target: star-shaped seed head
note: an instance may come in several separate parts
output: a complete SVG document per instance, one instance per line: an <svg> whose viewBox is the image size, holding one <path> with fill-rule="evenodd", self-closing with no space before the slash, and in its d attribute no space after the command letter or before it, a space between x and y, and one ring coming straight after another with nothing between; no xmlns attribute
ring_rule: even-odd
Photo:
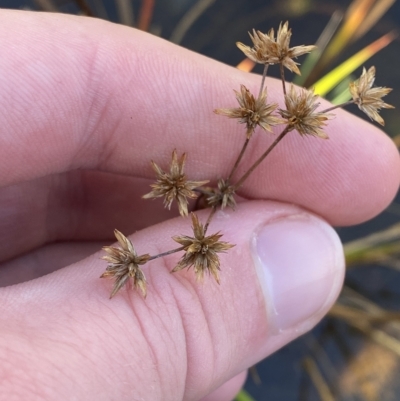
<svg viewBox="0 0 400 401"><path fill-rule="evenodd" d="M210 207L215 207L220 206L222 210L227 206L235 210L236 202L234 196L235 193L232 187L227 180L221 179L218 182L218 189L214 188L211 189L212 195L207 196L207 202Z"/></svg>
<svg viewBox="0 0 400 401"><path fill-rule="evenodd" d="M236 42L238 47L248 58L257 63L266 64L276 64L280 63L291 71L299 75L301 75L296 63L292 59L307 53L308 53L316 48L314 45L289 47L291 37L292 33L287 21L284 24L280 23L277 34L276 39L275 38L274 30L272 29L266 34L253 29L253 34L249 33L251 39L253 43L253 47L247 46L240 42Z"/></svg>
<svg viewBox="0 0 400 401"><path fill-rule="evenodd" d="M384 102L381 98L391 92L392 88L380 87L373 87L376 71L374 66L371 66L368 71L363 67L363 73L357 81L350 83L349 87L353 100L364 113L367 114L370 119L374 120L383 126L384 122L383 118L379 115L378 111L382 108L393 108L395 107Z"/></svg>
<svg viewBox="0 0 400 401"><path fill-rule="evenodd" d="M285 96L285 100L286 110L282 109L279 110L280 115L285 119L290 131L293 130L297 130L300 135L310 135L319 137L325 139L329 136L321 129L326 125L326 121L332 116L327 113L314 111L319 105L318 96L314 94L313 90L300 89L296 90L292 84L290 90Z"/></svg>
<svg viewBox="0 0 400 401"><path fill-rule="evenodd" d="M199 221L197 215L191 213L194 237L186 236L176 236L172 238L184 247L185 253L177 265L171 272L176 272L185 268L189 268L193 265L196 278L202 282L205 273L209 273L214 277L218 284L220 283L219 275L220 267L220 262L218 253L223 252L235 246L226 242L219 241L222 235L218 233L209 236L205 236L204 227Z"/></svg>
<svg viewBox="0 0 400 401"><path fill-rule="evenodd" d="M144 264L149 260L150 256L149 254L138 256L131 241L120 232L118 230L114 230L114 234L118 241L121 248L119 248L108 246L103 247L103 250L107 252L108 255L102 257L102 259L107 261L108 265L105 272L100 277L102 278L109 277L115 280L114 286L110 298L112 298L127 282L131 278L133 285L136 289L141 291L144 298L146 297L146 280L144 274L139 266Z"/></svg>
<svg viewBox="0 0 400 401"><path fill-rule="evenodd" d="M238 118L240 123L246 124L247 128L247 137L250 138L256 126L259 125L264 130L272 132L272 128L270 127L283 123L282 119L272 114L278 106L276 103L268 104L266 103L267 97L267 90L265 89L257 100L244 85L241 85L240 92L235 91L236 97L240 107L234 108L223 108L214 110L215 114L223 115L232 118Z"/></svg>
<svg viewBox="0 0 400 401"><path fill-rule="evenodd" d="M184 167L186 159L186 155L185 153L178 159L176 150L174 150L172 154L172 160L169 173L164 172L153 160L151 163L156 175L156 182L150 186L154 189L150 192L142 197L146 199L153 198L164 197L164 206L170 210L173 199L177 201L180 214L183 216L188 216L188 202L187 198L195 199L198 195L192 190L207 183L210 181L189 181L184 173Z"/></svg>

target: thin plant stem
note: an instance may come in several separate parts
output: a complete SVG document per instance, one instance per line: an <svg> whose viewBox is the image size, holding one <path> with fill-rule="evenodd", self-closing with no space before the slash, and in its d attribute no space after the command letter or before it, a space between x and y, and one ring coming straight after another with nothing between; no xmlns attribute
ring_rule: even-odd
<svg viewBox="0 0 400 401"><path fill-rule="evenodd" d="M87 4L85 0L75 0L76 5L77 5L85 16L94 17L94 15L88 4Z"/></svg>
<svg viewBox="0 0 400 401"><path fill-rule="evenodd" d="M325 401L334 401L335 399L332 394L330 389L313 358L309 357L304 358L303 365L316 389L319 395L320 400Z"/></svg>
<svg viewBox="0 0 400 401"><path fill-rule="evenodd" d="M286 95L286 86L284 72L284 67L282 63L280 65L280 73L282 82L283 90L284 95Z"/></svg>
<svg viewBox="0 0 400 401"><path fill-rule="evenodd" d="M217 207L215 206L213 206L209 215L206 223L204 227L204 235L206 234L208 227L217 209Z"/></svg>
<svg viewBox="0 0 400 401"><path fill-rule="evenodd" d="M246 134L246 139L239 155L230 173L227 181L229 182L237 168L241 160L248 145L250 138L250 134L253 129L252 128L248 128ZM267 73L269 65L268 63L264 65L264 67L262 77L262 79L259 92L258 99L260 99L264 88L265 80Z"/></svg>
<svg viewBox="0 0 400 401"><path fill-rule="evenodd" d="M246 135L246 139L241 150L239 155L228 177L227 181L229 182L237 168L241 160L248 145L250 139L249 134L250 131L251 133L251 129L252 128L248 129Z"/></svg>
<svg viewBox="0 0 400 401"><path fill-rule="evenodd" d="M115 2L117 9L120 21L123 25L130 26L134 26L134 15L133 6L131 0L116 0Z"/></svg>
<svg viewBox="0 0 400 401"><path fill-rule="evenodd" d="M108 15L107 11L104 5L102 0L93 0L94 10L96 17L103 19L108 20L110 19Z"/></svg>
<svg viewBox="0 0 400 401"><path fill-rule="evenodd" d="M196 199L193 211L199 210L200 206L200 203L204 196L204 193L200 193L198 197Z"/></svg>
<svg viewBox="0 0 400 401"><path fill-rule="evenodd" d="M39 7L42 10L50 12L59 12L59 10L56 4L51 0L34 0L34 2L38 8Z"/></svg>
<svg viewBox="0 0 400 401"><path fill-rule="evenodd" d="M341 108L347 106L351 104L354 104L354 100L350 100L350 101L345 102L338 105L333 106L322 111L322 113L326 113L334 110L338 108Z"/></svg>
<svg viewBox="0 0 400 401"><path fill-rule="evenodd" d="M182 18L178 23L172 33L169 40L174 43L179 44L181 43L184 37L188 31L207 9L212 6L215 0L197 0L193 5Z"/></svg>
<svg viewBox="0 0 400 401"><path fill-rule="evenodd" d="M286 126L286 127L281 133L268 148L262 155L249 169L239 180L233 187L233 191L236 191L244 182L250 175L258 166L268 155L274 148L285 136L289 131L290 130L290 126Z"/></svg>
<svg viewBox="0 0 400 401"><path fill-rule="evenodd" d="M154 5L155 0L142 0L141 8L140 9L137 28L144 31L148 31L149 29L152 18L153 17Z"/></svg>
<svg viewBox="0 0 400 401"><path fill-rule="evenodd" d="M267 73L269 65L270 64L265 64L264 67L260 89L258 97L260 100L263 91L265 80Z"/></svg>
<svg viewBox="0 0 400 401"><path fill-rule="evenodd" d="M184 248L183 246L172 250L161 253L150 257L148 260L149 261L162 257L175 253L179 252L185 249Z"/></svg>
<svg viewBox="0 0 400 401"><path fill-rule="evenodd" d="M208 191L202 188L198 187L199 188L194 188L193 191L198 193L202 195L206 195L210 196L214 194L213 193L212 191Z"/></svg>

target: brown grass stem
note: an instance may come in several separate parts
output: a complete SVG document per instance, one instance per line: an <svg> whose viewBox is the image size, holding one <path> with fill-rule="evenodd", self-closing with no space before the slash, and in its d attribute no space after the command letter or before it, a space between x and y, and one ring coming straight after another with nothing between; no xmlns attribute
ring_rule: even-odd
<svg viewBox="0 0 400 401"><path fill-rule="evenodd" d="M338 105L333 106L322 111L322 113L326 113L334 110L340 108L353 104L354 104L354 100L350 100L350 101L345 102Z"/></svg>
<svg viewBox="0 0 400 401"><path fill-rule="evenodd" d="M260 157L249 169L239 180L234 186L233 184L233 191L236 191L244 182L250 175L258 166L268 155L275 147L285 136L289 131L290 127L288 125L281 133L268 148Z"/></svg>
<svg viewBox="0 0 400 401"><path fill-rule="evenodd" d="M216 205L215 207L214 205L211 209L211 211L209 215L205 225L204 228L204 235L206 234L209 224L210 224L213 217L217 209Z"/></svg>
<svg viewBox="0 0 400 401"><path fill-rule="evenodd" d="M250 139L251 138L246 135L246 139L240 152L230 173L227 180L228 182L230 181L240 162L248 145ZM248 134L249 130L249 128L247 131Z"/></svg>
<svg viewBox="0 0 400 401"><path fill-rule="evenodd" d="M144 31L149 31L149 29L153 14L155 0L142 0L142 2L139 14L138 20L138 24L137 28Z"/></svg>
<svg viewBox="0 0 400 401"><path fill-rule="evenodd" d="M75 0L75 2L80 9L81 11L85 16L94 17L94 13L91 10L89 6L85 0Z"/></svg>
<svg viewBox="0 0 400 401"><path fill-rule="evenodd" d="M168 251L155 255L151 256L148 260L149 261L162 257L175 253L179 252L185 249L184 248L183 246L169 251Z"/></svg>
<svg viewBox="0 0 400 401"><path fill-rule="evenodd" d="M34 0L35 5L41 9L41 10L49 12L59 12L59 10L56 4L51 0Z"/></svg>
<svg viewBox="0 0 400 401"><path fill-rule="evenodd" d="M280 67L280 73L282 82L283 90L284 95L286 96L286 85L284 73L284 66L281 62Z"/></svg>
<svg viewBox="0 0 400 401"><path fill-rule="evenodd" d="M263 71L261 84L258 97L260 100L263 91L266 77L269 65L270 64L265 64L264 67Z"/></svg>
<svg viewBox="0 0 400 401"><path fill-rule="evenodd" d="M303 360L303 365L318 393L321 401L334 401L335 399L332 394L329 387L321 373L316 363L313 358L308 356Z"/></svg>

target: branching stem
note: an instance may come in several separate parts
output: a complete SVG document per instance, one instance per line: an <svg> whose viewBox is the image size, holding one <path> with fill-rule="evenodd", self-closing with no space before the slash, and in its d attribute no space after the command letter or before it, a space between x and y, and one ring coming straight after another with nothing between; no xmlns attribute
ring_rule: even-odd
<svg viewBox="0 0 400 401"><path fill-rule="evenodd" d="M284 73L284 67L282 63L280 63L280 73L282 82L283 90L284 95L286 95L286 85Z"/></svg>
<svg viewBox="0 0 400 401"><path fill-rule="evenodd" d="M161 253L150 257L148 260L149 261L162 257L175 253L179 252L185 249L184 248L183 246L172 250Z"/></svg>
<svg viewBox="0 0 400 401"><path fill-rule="evenodd" d="M239 180L234 186L233 184L233 190L236 191L244 182L250 175L258 166L268 155L274 148L285 136L289 131L290 130L290 126L286 126L286 127L281 133L268 148L260 157L249 169Z"/></svg>
<svg viewBox="0 0 400 401"><path fill-rule="evenodd" d="M250 129L248 129L247 132L246 139L241 150L239 155L230 173L227 180L228 182L230 181L240 162L248 145L250 138L248 134L249 134Z"/></svg>
<svg viewBox="0 0 400 401"><path fill-rule="evenodd" d="M247 128L246 137L246 139L238 157L231 171L227 180L228 182L230 181L240 162L248 145L252 132L255 129L251 128ZM258 98L259 100L261 97L263 92L265 81L267 74L269 65L268 63L264 65L264 67L262 77Z"/></svg>
<svg viewBox="0 0 400 401"><path fill-rule="evenodd" d="M264 87L265 79L266 77L269 65L270 64L265 64L264 67L260 89L258 97L260 100Z"/></svg>
<svg viewBox="0 0 400 401"><path fill-rule="evenodd" d="M209 215L206 223L204 227L204 235L206 234L208 227L217 209L216 205L215 207L214 205L211 209L211 211Z"/></svg>
<svg viewBox="0 0 400 401"><path fill-rule="evenodd" d="M355 103L354 100L350 100L350 101L345 102L341 104L333 106L322 111L322 113L326 113L334 110L338 108L341 108Z"/></svg>

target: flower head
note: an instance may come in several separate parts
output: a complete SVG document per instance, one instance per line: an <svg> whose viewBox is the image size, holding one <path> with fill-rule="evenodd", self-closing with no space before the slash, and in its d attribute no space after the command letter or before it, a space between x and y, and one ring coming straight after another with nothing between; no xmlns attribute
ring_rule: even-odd
<svg viewBox="0 0 400 401"><path fill-rule="evenodd" d="M235 208L236 204L233 187L231 186L227 180L221 179L218 182L218 189L214 188L211 188L212 195L207 196L207 202L209 206L221 206L221 210L228 206L233 209Z"/></svg>
<svg viewBox="0 0 400 401"><path fill-rule="evenodd" d="M258 125L263 129L271 132L274 125L283 124L282 120L272 114L278 105L276 103L270 104L266 104L267 94L266 88L262 93L260 97L256 99L244 85L241 85L240 92L235 91L237 100L240 107L236 108L220 109L213 110L216 114L223 115L231 118L235 118L239 119L239 122L247 125L247 134L249 138L251 136L256 126Z"/></svg>
<svg viewBox="0 0 400 401"><path fill-rule="evenodd" d="M226 242L219 241L222 235L218 233L209 236L205 236L204 227L199 221L197 216L193 213L191 214L193 227L194 237L184 236L176 236L172 238L184 247L185 253L184 255L172 272L178 271L188 267L194 266L194 271L197 279L202 280L206 271L213 276L219 285L219 279L220 261L217 253L223 252L235 246Z"/></svg>
<svg viewBox="0 0 400 401"><path fill-rule="evenodd" d="M363 68L363 73L357 81L350 83L349 88L353 99L360 109L372 119L384 126L384 120L377 112L382 108L393 108L395 107L384 102L381 98L389 93L393 89L384 87L372 87L375 80L375 73L376 71L373 65L367 72L365 68Z"/></svg>
<svg viewBox="0 0 400 401"><path fill-rule="evenodd" d="M289 127L289 131L296 129L300 135L310 135L319 137L325 139L329 138L327 135L321 128L326 125L325 121L329 119L331 115L323 112L314 112L319 105L317 101L318 97L312 90L300 89L297 92L292 84L289 92L285 96L285 100L286 110L281 109L279 110L280 114L286 121Z"/></svg>
<svg viewBox="0 0 400 401"><path fill-rule="evenodd" d="M180 214L183 216L188 216L188 202L187 198L195 199L198 195L192 190L207 183L209 181L189 181L184 173L184 167L186 159L186 154L184 153L179 160L175 149L172 154L172 160L169 173L164 172L153 160L151 165L156 173L156 182L150 186L154 189L150 192L142 197L146 199L153 198L164 197L164 204L169 210L174 199L177 201Z"/></svg>
<svg viewBox="0 0 400 401"><path fill-rule="evenodd" d="M117 230L113 230L121 248L119 248L108 246L103 247L103 250L109 254L101 258L109 263L104 273L100 276L101 278L110 277L115 279L114 286L110 298L112 298L125 284L131 278L135 289L141 290L143 297L146 297L146 280L144 274L139 266L144 264L149 260L150 256L149 254L138 256L130 240Z"/></svg>
<svg viewBox="0 0 400 401"><path fill-rule="evenodd" d="M281 22L278 29L276 40L275 38L274 29L272 29L266 34L253 29L253 35L249 33L251 39L253 43L253 47L247 46L240 42L237 42L237 45L242 52L250 59L257 63L266 64L275 64L280 63L291 71L299 75L300 75L300 71L293 59L298 57L315 49L314 45L303 46L303 45L290 48L289 45L292 33L288 26L288 21L283 24Z"/></svg>

